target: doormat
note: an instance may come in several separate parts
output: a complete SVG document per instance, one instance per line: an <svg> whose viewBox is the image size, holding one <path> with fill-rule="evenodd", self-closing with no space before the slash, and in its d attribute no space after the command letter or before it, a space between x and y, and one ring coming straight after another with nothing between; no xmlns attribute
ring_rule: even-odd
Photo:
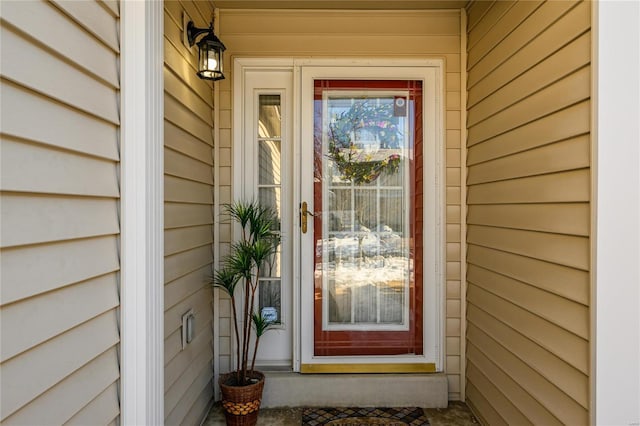
<svg viewBox="0 0 640 426"><path fill-rule="evenodd" d="M429 425L428 419L421 408L415 407L394 408L354 407L345 407L343 408L307 408L303 410L302 419L302 426L362 426L369 425L400 426L422 426Z"/></svg>

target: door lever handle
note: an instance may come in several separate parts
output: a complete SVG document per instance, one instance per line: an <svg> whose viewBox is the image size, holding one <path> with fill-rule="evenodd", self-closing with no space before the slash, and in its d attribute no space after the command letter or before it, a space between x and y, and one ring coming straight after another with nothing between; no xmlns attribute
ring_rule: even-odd
<svg viewBox="0 0 640 426"><path fill-rule="evenodd" d="M308 224L308 216L316 216L308 210L308 205L306 201L301 203L300 215L301 223L301 229L302 233L306 233L307 232Z"/></svg>

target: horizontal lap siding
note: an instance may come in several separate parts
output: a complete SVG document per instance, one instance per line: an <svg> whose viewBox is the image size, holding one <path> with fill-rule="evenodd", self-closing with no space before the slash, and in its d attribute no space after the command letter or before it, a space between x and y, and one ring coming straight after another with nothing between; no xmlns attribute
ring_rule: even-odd
<svg viewBox="0 0 640 426"><path fill-rule="evenodd" d="M479 1L469 5L468 84L467 196L468 210L467 373L468 402L485 424L587 424L589 420L589 351L590 315L589 294L590 254L590 48L590 5L586 2L503 2Z"/></svg>
<svg viewBox="0 0 640 426"><path fill-rule="evenodd" d="M207 26L214 10L209 2L165 2L164 82L165 86L165 175L164 179L165 197L165 313L164 318L165 352L165 425L196 424L201 422L212 401L213 354L212 331L212 293L206 281L211 274L213 233L213 93L211 83L197 78L195 48L189 49L182 44L182 16L184 9L199 27ZM192 308L195 316L195 339L183 350L181 344L181 317Z"/></svg>
<svg viewBox="0 0 640 426"><path fill-rule="evenodd" d="M2 126L0 133L1 168L0 303L1 340L0 349L0 423L5 424L106 424L119 422L119 296L118 292L119 278L119 33L118 1L108 5L102 2L29 1L25 2L3 2L0 29L2 41L2 74L0 79Z"/></svg>
<svg viewBox="0 0 640 426"><path fill-rule="evenodd" d="M443 58L445 62L445 126L446 152L441 153L446 160L446 248L446 310L446 360L445 368L449 382L449 400L460 400L461 382L461 256L461 117L460 16L459 11L375 11L231 10L221 10L220 36L227 47L227 59L234 56L245 57L346 57ZM220 183L221 204L229 202L231 195L231 154L232 74L228 71L227 78L220 83ZM228 348L231 334L228 305L221 306L221 348ZM221 372L231 368L230 354L221 352ZM230 232L222 233L229 225L222 224L220 241L228 244ZM222 253L227 249L223 244Z"/></svg>

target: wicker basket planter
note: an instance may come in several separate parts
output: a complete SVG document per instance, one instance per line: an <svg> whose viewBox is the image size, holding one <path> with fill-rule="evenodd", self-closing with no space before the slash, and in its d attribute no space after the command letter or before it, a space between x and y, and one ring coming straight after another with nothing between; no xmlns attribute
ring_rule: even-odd
<svg viewBox="0 0 640 426"><path fill-rule="evenodd" d="M235 378L235 372L225 374L220 376L219 380L222 396L222 405L224 410L227 425L232 426L249 426L256 425L264 386L264 375L260 372L254 371L251 377L255 383L244 386L234 386Z"/></svg>

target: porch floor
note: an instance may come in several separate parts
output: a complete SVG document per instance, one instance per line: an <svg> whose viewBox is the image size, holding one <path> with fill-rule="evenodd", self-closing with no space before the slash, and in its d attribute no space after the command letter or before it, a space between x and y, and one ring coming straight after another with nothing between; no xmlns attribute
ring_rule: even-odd
<svg viewBox="0 0 640 426"><path fill-rule="evenodd" d="M451 401L447 408L441 408L437 409L425 408L424 411L429 420L431 426L457 425L464 426L478 425L479 423L475 418L467 406L464 402ZM301 421L303 408L299 407L287 407L283 408L261 408L257 425L260 426L301 426ZM224 415L220 403L216 403L203 423L202 426L212 426L225 425Z"/></svg>

